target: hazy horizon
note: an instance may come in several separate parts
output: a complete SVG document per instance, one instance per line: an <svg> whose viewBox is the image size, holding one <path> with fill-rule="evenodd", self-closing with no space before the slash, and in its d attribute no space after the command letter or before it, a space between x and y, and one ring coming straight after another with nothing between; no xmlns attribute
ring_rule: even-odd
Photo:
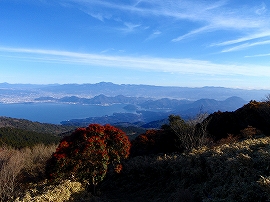
<svg viewBox="0 0 270 202"><path fill-rule="evenodd" d="M234 87L236 88L231 87L217 86L191 86L193 87L187 86L182 86L174 85L176 86L170 85L158 85L144 84L140 83L142 84L123 83L116 83L108 81L99 81L101 82L93 83L39 83L19 83L1 82L0 84L20 85L73 85L71 84L78 85L84 85L91 84L91 85L103 83L109 83L117 85L143 85L148 86L165 87L171 87L188 88L223 88L245 90L269 90L270 92L270 87L268 88L262 89L264 88L240 88Z"/></svg>

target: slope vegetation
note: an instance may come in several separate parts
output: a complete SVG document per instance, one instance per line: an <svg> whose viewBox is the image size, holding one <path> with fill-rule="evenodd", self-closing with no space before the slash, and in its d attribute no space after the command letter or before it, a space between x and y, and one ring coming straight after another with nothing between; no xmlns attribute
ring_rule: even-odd
<svg viewBox="0 0 270 202"><path fill-rule="evenodd" d="M136 157L127 162L124 167L124 172L120 175L109 178L104 182L103 187L105 194L108 190L107 197L112 201L266 201L270 199L270 179L269 175L270 157L270 137L261 137L228 144L224 144L210 148L205 147L191 152L187 154L176 154L142 157Z"/></svg>
<svg viewBox="0 0 270 202"><path fill-rule="evenodd" d="M44 123L34 122L24 119L19 119L7 117L0 117L0 128L5 127L15 128L20 129L37 132L38 133L43 133L57 135L74 129L76 127L72 126L66 126L51 124Z"/></svg>
<svg viewBox="0 0 270 202"><path fill-rule="evenodd" d="M211 136L216 140L220 139L225 138L230 134L236 136L240 134L242 129L243 130L247 128L251 127L255 128L265 134L270 136L270 102L264 102L250 101L249 103L238 109L232 112L221 112L219 111L212 114L204 121L208 123L207 129Z"/></svg>
<svg viewBox="0 0 270 202"><path fill-rule="evenodd" d="M17 201L48 201L52 193L59 196L59 192L55 191L61 186L62 193L67 193L62 199L57 197L57 202L66 200L73 201L107 201L111 202L156 201L196 201L203 201L207 202L214 201L243 201L247 202L260 201L266 201L270 200L270 175L269 171L270 163L270 137L258 137L256 138L248 139L238 142L234 142L211 147L198 149L186 154L175 153L168 155L139 156L125 161L122 174L110 174L100 186L99 195L95 197L88 193L78 185L76 189L63 185L68 183L66 182L62 185L52 185L48 182L37 185L38 189L43 191L34 192L29 190L23 197L17 199Z"/></svg>

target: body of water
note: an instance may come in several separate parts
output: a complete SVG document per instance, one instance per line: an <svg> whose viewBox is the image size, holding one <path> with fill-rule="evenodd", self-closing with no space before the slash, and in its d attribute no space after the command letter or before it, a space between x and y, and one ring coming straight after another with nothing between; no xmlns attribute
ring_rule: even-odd
<svg viewBox="0 0 270 202"><path fill-rule="evenodd" d="M58 124L62 121L73 119L79 119L91 117L98 117L107 115L111 115L117 112L127 112L123 108L126 104L116 104L107 106L95 105L70 104L54 103L14 103L10 104L0 103L0 116L3 116L15 118L26 119L32 121L37 121L43 123L49 123Z"/></svg>

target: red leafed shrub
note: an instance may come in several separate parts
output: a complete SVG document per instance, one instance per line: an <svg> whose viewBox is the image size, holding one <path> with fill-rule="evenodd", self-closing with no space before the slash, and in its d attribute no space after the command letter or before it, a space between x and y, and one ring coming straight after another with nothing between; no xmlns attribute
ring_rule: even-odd
<svg viewBox="0 0 270 202"><path fill-rule="evenodd" d="M177 149L175 145L175 136L167 131L163 130L157 130L151 129L153 130L148 130L144 133L135 138L132 142L131 152L131 156L147 155L151 154L164 153L168 153L172 152L177 151Z"/></svg>
<svg viewBox="0 0 270 202"><path fill-rule="evenodd" d="M110 125L103 126L98 124L91 124L85 128L79 128L69 136L63 138L55 152L47 163L46 168L47 177L51 179L68 178L73 178L77 180L95 185L103 180L107 172L109 163L113 165L115 171L119 173L122 168L120 161L128 157L130 148L130 143L126 134L122 131Z"/></svg>
<svg viewBox="0 0 270 202"><path fill-rule="evenodd" d="M142 134L137 137L132 141L131 154L133 156L141 155L145 155L153 153L156 153L160 137L160 131L156 130L147 130L146 132Z"/></svg>
<svg viewBox="0 0 270 202"><path fill-rule="evenodd" d="M263 133L259 130L251 126L249 126L244 129L240 131L240 136L243 138L249 138L253 136L262 134Z"/></svg>

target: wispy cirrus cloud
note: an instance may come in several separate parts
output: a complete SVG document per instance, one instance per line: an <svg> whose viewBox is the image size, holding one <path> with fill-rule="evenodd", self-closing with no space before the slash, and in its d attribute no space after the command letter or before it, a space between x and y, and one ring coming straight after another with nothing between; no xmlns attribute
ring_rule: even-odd
<svg viewBox="0 0 270 202"><path fill-rule="evenodd" d="M96 19L100 20L100 21L104 22L105 19L109 19L112 17L109 15L105 15L101 13L88 13L89 15Z"/></svg>
<svg viewBox="0 0 270 202"><path fill-rule="evenodd" d="M248 48L255 46L270 44L270 40L264 40L266 41L262 41L250 43L246 43L232 47L222 50L222 52L229 52L236 51Z"/></svg>
<svg viewBox="0 0 270 202"><path fill-rule="evenodd" d="M151 40L157 37L162 34L162 32L158 30L155 31L149 36L144 40L146 41Z"/></svg>
<svg viewBox="0 0 270 202"><path fill-rule="evenodd" d="M124 26L126 27L118 29L125 32L132 32L136 29L142 26L139 24L135 24L128 22L124 22Z"/></svg>
<svg viewBox="0 0 270 202"><path fill-rule="evenodd" d="M259 57L265 57L270 56L270 53L265 53L267 54L263 54L249 55L245 56L246 58Z"/></svg>
<svg viewBox="0 0 270 202"><path fill-rule="evenodd" d="M192 32L190 32L188 33L178 37L174 39L172 39L172 42L175 42L183 40L194 35L195 35L206 32L210 32L211 29L214 29L214 27L209 26L205 26L200 28L190 31Z"/></svg>
<svg viewBox="0 0 270 202"><path fill-rule="evenodd" d="M270 70L267 66L251 65L239 65L217 64L207 61L187 59L164 58L146 57L113 56L101 54L94 54L82 53L66 51L50 50L38 49L18 48L0 47L0 52L3 52L2 56L10 57L16 59L23 59L32 60L36 62L45 62L66 63L86 65L98 67L116 68L133 69L150 71L161 72L168 72L182 74L192 74L215 75L232 75L257 76L270 76Z"/></svg>
<svg viewBox="0 0 270 202"><path fill-rule="evenodd" d="M260 15L264 14L267 10L265 3L262 3L260 7L255 11L256 13L256 14Z"/></svg>
<svg viewBox="0 0 270 202"><path fill-rule="evenodd" d="M158 17L172 19L176 22L187 21L196 24L195 28L188 32L172 39L172 42L177 42L192 37L209 32L221 31L233 31L247 35L240 40L238 39L233 39L230 41L226 41L215 44L218 46L225 46L229 43L236 43L245 42L245 40L251 40L260 37L259 35L263 32L265 36L270 36L270 33L266 30L270 25L270 19L267 15L267 7L263 2L260 6L249 7L238 4L238 6L232 6L232 2L228 0L212 1L192 1L186 0L178 1L170 0L166 1L158 0L145 0L112 2L107 0L101 1L93 0L89 1L85 0L68 0L74 4L83 5L85 9L91 10L90 14L93 13L93 8L99 7L109 9L125 12L127 17L128 14L137 15L139 19L141 18ZM104 19L100 13L97 15L90 15L102 21ZM127 26L128 29L133 30L134 27ZM136 25L141 23L135 22L129 22ZM251 34L245 34L247 33L253 33ZM141 24L142 27L145 26Z"/></svg>
<svg viewBox="0 0 270 202"><path fill-rule="evenodd" d="M213 43L209 46L223 46L232 45L244 42L249 41L256 39L261 39L267 37L269 37L270 35L270 30L265 30L265 31L252 34L251 34L235 39L221 42Z"/></svg>

